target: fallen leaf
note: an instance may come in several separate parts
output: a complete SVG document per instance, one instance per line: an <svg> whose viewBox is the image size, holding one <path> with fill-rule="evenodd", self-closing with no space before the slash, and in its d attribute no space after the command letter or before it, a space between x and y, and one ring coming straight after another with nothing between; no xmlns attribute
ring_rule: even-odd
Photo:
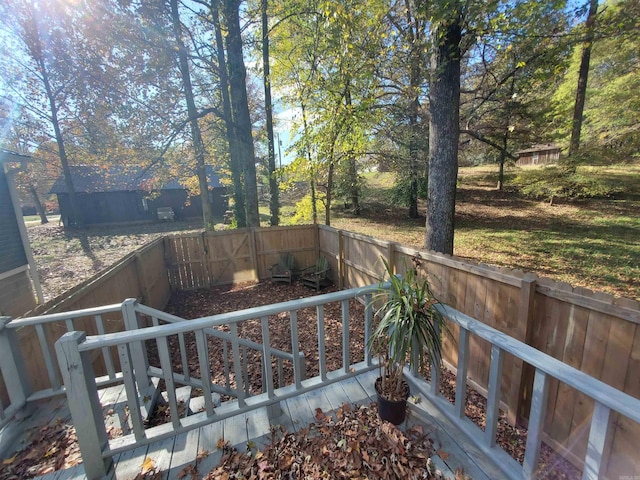
<svg viewBox="0 0 640 480"><path fill-rule="evenodd" d="M2 461L3 465L9 465L14 462L17 456L18 455L11 457L4 460Z"/></svg>
<svg viewBox="0 0 640 480"><path fill-rule="evenodd" d="M436 453L444 462L449 457L449 453L448 453L441 449L437 449Z"/></svg>
<svg viewBox="0 0 640 480"><path fill-rule="evenodd" d="M144 475L154 470L155 470L155 464L153 460L149 457L145 457L145 459L142 464L141 469L143 475Z"/></svg>

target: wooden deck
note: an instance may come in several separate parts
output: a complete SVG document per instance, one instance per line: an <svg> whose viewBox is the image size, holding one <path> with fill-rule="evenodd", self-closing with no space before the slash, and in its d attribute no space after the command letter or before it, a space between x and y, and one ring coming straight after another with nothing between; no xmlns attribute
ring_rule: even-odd
<svg viewBox="0 0 640 480"><path fill-rule="evenodd" d="M198 465L198 471L203 476L216 466L222 454L217 448L218 440L222 439L242 451L246 449L247 442L251 441L259 448L267 442L270 426L265 407L252 412L241 414L171 438L116 455L111 477L120 480L134 479L141 471L143 463L147 457L151 459L157 470L163 472L163 478L176 479L184 468L195 464L198 452L210 452ZM407 421L400 427L404 429L421 423L440 454L432 459L447 479L454 479L456 469L461 468L474 480L504 479L500 470L468 440L426 399L421 399L416 403L411 403ZM283 413L271 423L283 425L290 431L299 430L315 420L315 409L320 408L326 413L334 411L344 403L367 404L376 399L373 384L377 373L373 371L333 384L281 402ZM58 398L37 408L30 417L26 418L12 427L22 429L17 441L12 442L18 449L22 447L21 439L26 439L30 430L53 422L70 421L65 398ZM124 394L122 385L100 390L100 398L107 421L107 427L128 429L122 398ZM45 480L80 479L85 477L82 464L73 468L49 474L38 478Z"/></svg>

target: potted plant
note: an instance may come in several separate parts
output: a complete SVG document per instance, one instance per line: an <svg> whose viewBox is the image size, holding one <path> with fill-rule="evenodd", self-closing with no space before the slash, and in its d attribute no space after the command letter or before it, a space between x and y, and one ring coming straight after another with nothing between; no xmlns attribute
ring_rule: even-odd
<svg viewBox="0 0 640 480"><path fill-rule="evenodd" d="M409 390L408 384L403 377L403 367L407 366L416 371L424 366L428 358L432 369L440 367L442 356L442 332L446 327L441 312L434 307L439 303L434 296L427 279L418 276L417 268L420 264L420 257L413 257L414 268L407 270L404 276L394 275L388 263L382 258L388 278L385 285L381 284L379 291L374 298L375 312L379 322L373 332L369 342L370 349L379 355L380 376L374 385L378 396L378 405L381 418L397 425L404 421Z"/></svg>

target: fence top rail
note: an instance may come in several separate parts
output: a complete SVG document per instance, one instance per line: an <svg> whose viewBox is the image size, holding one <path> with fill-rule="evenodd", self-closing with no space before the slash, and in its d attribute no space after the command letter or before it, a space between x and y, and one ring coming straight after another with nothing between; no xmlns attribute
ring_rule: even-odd
<svg viewBox="0 0 640 480"><path fill-rule="evenodd" d="M114 304L96 307L92 307L83 309L36 316L17 319L13 319L10 323L7 324L7 328L12 328L14 329L26 326L30 326L49 323L77 318L99 315L107 313L120 312L122 307L121 303Z"/></svg>
<svg viewBox="0 0 640 480"><path fill-rule="evenodd" d="M351 299L374 293L388 284L374 284L368 286L335 292L258 307L205 317L184 322L144 328L135 331L119 332L87 337L85 341L79 345L79 351L85 351L134 342L141 341L214 327L278 314L282 312L300 310L306 308L320 306L328 303ZM144 313L148 315L151 310L148 306ZM162 314L159 310L155 312Z"/></svg>
<svg viewBox="0 0 640 480"><path fill-rule="evenodd" d="M622 414L640 424L640 400L620 391L609 385L524 343L480 322L465 314L446 305L437 305L443 315L470 332L511 354L523 360L538 369L579 391L609 408Z"/></svg>

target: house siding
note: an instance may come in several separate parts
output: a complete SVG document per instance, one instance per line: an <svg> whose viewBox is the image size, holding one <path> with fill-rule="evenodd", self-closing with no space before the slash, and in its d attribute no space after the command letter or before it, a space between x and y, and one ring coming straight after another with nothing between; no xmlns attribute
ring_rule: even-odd
<svg viewBox="0 0 640 480"><path fill-rule="evenodd" d="M24 270L1 280L0 278L0 315L10 316L15 318L35 308L36 302L28 272Z"/></svg>
<svg viewBox="0 0 640 480"><path fill-rule="evenodd" d="M9 189L8 182L4 169L0 163L0 253L0 274L16 269L28 263L24 249Z"/></svg>

